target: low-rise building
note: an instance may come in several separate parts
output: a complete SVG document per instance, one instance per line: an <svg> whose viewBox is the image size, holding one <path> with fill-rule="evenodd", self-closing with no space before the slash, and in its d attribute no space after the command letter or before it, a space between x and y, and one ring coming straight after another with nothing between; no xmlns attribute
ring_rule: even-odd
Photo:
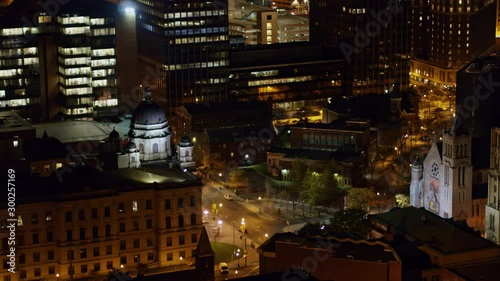
<svg viewBox="0 0 500 281"><path fill-rule="evenodd" d="M372 242L364 240L354 240L350 238L339 239L334 237L326 238L314 238L302 237L292 233L277 233L271 237L258 248L259 258L259 273L264 274L289 270L294 267L303 269L319 280L349 281L353 280L392 281L400 281L402 264L396 252L387 244L380 242Z"/></svg>

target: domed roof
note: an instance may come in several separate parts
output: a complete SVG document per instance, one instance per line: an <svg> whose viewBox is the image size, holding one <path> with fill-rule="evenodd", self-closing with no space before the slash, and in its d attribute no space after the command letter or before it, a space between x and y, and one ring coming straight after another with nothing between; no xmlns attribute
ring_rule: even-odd
<svg viewBox="0 0 500 281"><path fill-rule="evenodd" d="M156 124L160 124L166 121L165 113L160 106L151 99L146 99L140 103L135 110L132 117L131 122L132 124L149 125Z"/></svg>
<svg viewBox="0 0 500 281"><path fill-rule="evenodd" d="M113 126L113 130L110 132L109 137L110 139L119 138L120 136L118 132L116 131L114 127Z"/></svg>
<svg viewBox="0 0 500 281"><path fill-rule="evenodd" d="M131 150L136 149L137 147L135 143L131 141L127 143L126 148L126 149Z"/></svg>
<svg viewBox="0 0 500 281"><path fill-rule="evenodd" d="M192 146L192 143L190 138L186 135L184 135L184 136L180 138L179 143L180 146Z"/></svg>

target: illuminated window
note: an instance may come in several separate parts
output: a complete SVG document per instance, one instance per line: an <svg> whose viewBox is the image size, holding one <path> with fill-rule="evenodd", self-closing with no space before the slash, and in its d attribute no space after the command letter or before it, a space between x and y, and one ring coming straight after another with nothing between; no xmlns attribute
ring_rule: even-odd
<svg viewBox="0 0 500 281"><path fill-rule="evenodd" d="M0 90L0 98L6 97L5 96L5 90Z"/></svg>
<svg viewBox="0 0 500 281"><path fill-rule="evenodd" d="M17 222L18 226L23 226L24 225L22 215L18 215L17 221L18 220Z"/></svg>
<svg viewBox="0 0 500 281"><path fill-rule="evenodd" d="M14 139L13 144L14 147L18 147L18 142L19 141L15 140Z"/></svg>
<svg viewBox="0 0 500 281"><path fill-rule="evenodd" d="M137 201L134 200L132 203L132 210L135 212L139 211L138 210L138 205Z"/></svg>

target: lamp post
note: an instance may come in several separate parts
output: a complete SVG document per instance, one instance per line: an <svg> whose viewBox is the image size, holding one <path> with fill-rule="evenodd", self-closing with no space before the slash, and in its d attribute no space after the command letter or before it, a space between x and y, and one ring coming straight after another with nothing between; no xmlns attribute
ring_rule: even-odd
<svg viewBox="0 0 500 281"><path fill-rule="evenodd" d="M233 256L235 253L235 246L236 248L235 243L235 221L233 221Z"/></svg>
<svg viewBox="0 0 500 281"><path fill-rule="evenodd" d="M180 256L180 270L182 270L182 264L183 258L184 257Z"/></svg>
<svg viewBox="0 0 500 281"><path fill-rule="evenodd" d="M222 188L222 174L220 171L218 175L219 176L220 188L221 190Z"/></svg>
<svg viewBox="0 0 500 281"><path fill-rule="evenodd" d="M219 215L221 219L222 217L222 209L223 205L221 202L219 205Z"/></svg>
<svg viewBox="0 0 500 281"><path fill-rule="evenodd" d="M247 266L247 240L245 233L246 235L246 226L244 218L242 218L241 225L242 234L244 238L244 246L245 254L244 252L245 262L245 266Z"/></svg>

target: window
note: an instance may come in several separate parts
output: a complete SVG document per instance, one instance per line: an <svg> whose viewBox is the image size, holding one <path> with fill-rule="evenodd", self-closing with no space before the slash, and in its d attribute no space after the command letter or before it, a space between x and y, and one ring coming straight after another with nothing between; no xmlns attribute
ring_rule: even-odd
<svg viewBox="0 0 500 281"><path fill-rule="evenodd" d="M147 229L152 229L152 219L147 219L146 222Z"/></svg>
<svg viewBox="0 0 500 281"><path fill-rule="evenodd" d="M37 277L41 276L41 269L39 268L35 268L34 271L34 276Z"/></svg>
<svg viewBox="0 0 500 281"><path fill-rule="evenodd" d="M119 203L118 210L119 213L124 213L125 211L125 205L122 201L122 203Z"/></svg>
<svg viewBox="0 0 500 281"><path fill-rule="evenodd" d="M85 220L85 214L84 210L79 210L78 213L79 220L81 221Z"/></svg>
<svg viewBox="0 0 500 281"><path fill-rule="evenodd" d="M20 270L20 278L22 279L26 278L26 270Z"/></svg>
<svg viewBox="0 0 500 281"><path fill-rule="evenodd" d="M32 223L34 224L38 224L38 215L36 214L32 214Z"/></svg>
<svg viewBox="0 0 500 281"><path fill-rule="evenodd" d="M38 244L39 242L39 235L36 233L32 234L33 245L34 244Z"/></svg>
<svg viewBox="0 0 500 281"><path fill-rule="evenodd" d="M10 276L4 276L3 279L3 281L11 281L11 280ZM9 269L7 268L9 267L5 268L3 269Z"/></svg>
<svg viewBox="0 0 500 281"><path fill-rule="evenodd" d="M87 252L86 248L81 248L80 251L80 258L87 258Z"/></svg>
<svg viewBox="0 0 500 281"><path fill-rule="evenodd" d="M72 220L72 215L71 211L66 211L65 216L66 219L64 220L67 222L71 222Z"/></svg>
<svg viewBox="0 0 500 281"><path fill-rule="evenodd" d="M184 235L180 235L179 238L179 245L184 245L185 243L185 236Z"/></svg>
<svg viewBox="0 0 500 281"><path fill-rule="evenodd" d="M86 230L85 228L81 228L79 229L80 235L80 239L82 240L86 239Z"/></svg>
<svg viewBox="0 0 500 281"><path fill-rule="evenodd" d="M46 219L45 217L46 222L51 222L52 220L52 213L50 212L46 212Z"/></svg>
<svg viewBox="0 0 500 281"><path fill-rule="evenodd" d="M49 265L48 270L49 275L51 275L55 274L55 266L50 266Z"/></svg>
<svg viewBox="0 0 500 281"><path fill-rule="evenodd" d="M26 263L26 259L25 254L20 254L19 257L19 262L20 264L24 264Z"/></svg>
<svg viewBox="0 0 500 281"><path fill-rule="evenodd" d="M125 228L125 224L126 223L122 222L120 223L119 224L119 228L120 232L125 232L126 231Z"/></svg>
<svg viewBox="0 0 500 281"><path fill-rule="evenodd" d="M85 263L85 265L81 265L81 273L87 273L88 271L88 267Z"/></svg>
<svg viewBox="0 0 500 281"><path fill-rule="evenodd" d="M196 206L196 198L195 196L191 196L190 199L190 206L192 207Z"/></svg>
<svg viewBox="0 0 500 281"><path fill-rule="evenodd" d="M166 217L166 228L169 229L171 228L171 218L170 217Z"/></svg>
<svg viewBox="0 0 500 281"><path fill-rule="evenodd" d="M153 238L152 237L148 237L147 240L147 246L149 247L153 246Z"/></svg>
<svg viewBox="0 0 500 281"><path fill-rule="evenodd" d="M184 227L184 222L183 215L179 215L178 218L178 226L180 227Z"/></svg>
<svg viewBox="0 0 500 281"><path fill-rule="evenodd" d="M134 262L136 263L140 262L140 256L141 255L137 254L135 255L134 256Z"/></svg>
<svg viewBox="0 0 500 281"><path fill-rule="evenodd" d="M120 240L120 250L126 250L126 240Z"/></svg>
<svg viewBox="0 0 500 281"><path fill-rule="evenodd" d="M112 253L112 245L106 245L106 255L111 255Z"/></svg>
<svg viewBox="0 0 500 281"><path fill-rule="evenodd" d="M107 261L106 267L109 271L109 269L113 269L113 261Z"/></svg>
<svg viewBox="0 0 500 281"><path fill-rule="evenodd" d="M66 240L68 241L72 241L73 239L72 234L72 230L67 230L66 233Z"/></svg>
<svg viewBox="0 0 500 281"><path fill-rule="evenodd" d="M109 207L105 207L104 210L104 216L106 217L110 217L111 213L111 208Z"/></svg>
<svg viewBox="0 0 500 281"><path fill-rule="evenodd" d="M100 270L100 263L94 263L94 270L95 272L99 272Z"/></svg>
<svg viewBox="0 0 500 281"><path fill-rule="evenodd" d="M167 253L167 261L172 261L173 259L173 253Z"/></svg>
<svg viewBox="0 0 500 281"><path fill-rule="evenodd" d="M138 210L138 204L136 200L132 201L132 210L133 212L137 212Z"/></svg>
<svg viewBox="0 0 500 281"><path fill-rule="evenodd" d="M179 257L182 257L184 259L186 256L185 251L179 251Z"/></svg>
<svg viewBox="0 0 500 281"><path fill-rule="evenodd" d="M139 230L139 222L137 221L133 221L133 228L135 231Z"/></svg>
<svg viewBox="0 0 500 281"><path fill-rule="evenodd" d="M97 219L98 217L98 209L96 208L92 208L91 213L92 213L91 217L92 215L92 219Z"/></svg>
<svg viewBox="0 0 500 281"><path fill-rule="evenodd" d="M53 233L52 231L48 231L47 234L47 242L52 242L53 240Z"/></svg>
<svg viewBox="0 0 500 281"><path fill-rule="evenodd" d="M40 260L40 252L33 252L33 261L35 262L39 262Z"/></svg>
<svg viewBox="0 0 500 281"><path fill-rule="evenodd" d="M73 250L68 250L67 253L67 259L70 260L74 260L74 254Z"/></svg>
<svg viewBox="0 0 500 281"><path fill-rule="evenodd" d="M122 264L126 264L127 262L127 257L125 256L121 256L120 259L120 263Z"/></svg>
<svg viewBox="0 0 500 281"><path fill-rule="evenodd" d="M93 247L93 255L94 257L98 257L100 254L100 248L98 247Z"/></svg>
<svg viewBox="0 0 500 281"><path fill-rule="evenodd" d="M170 199L166 199L165 202L165 210L170 210L171 208L171 201Z"/></svg>
<svg viewBox="0 0 500 281"><path fill-rule="evenodd" d="M146 202L146 210L148 210L152 209L152 201L151 199L147 199Z"/></svg>
<svg viewBox="0 0 500 281"><path fill-rule="evenodd" d="M133 241L133 247L136 248L140 248L140 240L139 238L135 238Z"/></svg>
<svg viewBox="0 0 500 281"><path fill-rule="evenodd" d="M167 247L171 247L172 245L172 237L167 237L166 244Z"/></svg>
<svg viewBox="0 0 500 281"><path fill-rule="evenodd" d="M191 234L191 243L197 243L197 234Z"/></svg>
<svg viewBox="0 0 500 281"><path fill-rule="evenodd" d="M192 226L196 225L196 214L191 214L191 215L190 219L191 223Z"/></svg>
<svg viewBox="0 0 500 281"><path fill-rule="evenodd" d="M92 237L93 239L97 239L98 237L98 228L99 227L95 226L92 228Z"/></svg>
<svg viewBox="0 0 500 281"><path fill-rule="evenodd" d="M154 259L154 254L155 253L151 252L149 253L148 254L148 258L147 256L148 261L153 261Z"/></svg>
<svg viewBox="0 0 500 281"><path fill-rule="evenodd" d="M47 259L50 260L54 260L54 250L48 250L47 255Z"/></svg>
<svg viewBox="0 0 500 281"><path fill-rule="evenodd" d="M183 198L178 198L178 208L183 208L184 207L183 204Z"/></svg>

